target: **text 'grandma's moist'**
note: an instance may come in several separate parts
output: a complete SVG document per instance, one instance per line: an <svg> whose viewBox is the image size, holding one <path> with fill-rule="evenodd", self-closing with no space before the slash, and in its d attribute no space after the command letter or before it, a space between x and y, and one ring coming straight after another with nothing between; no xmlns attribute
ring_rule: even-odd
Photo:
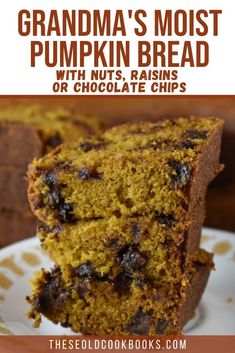
<svg viewBox="0 0 235 353"><path fill-rule="evenodd" d="M126 13L121 10L112 11L108 10L101 11L97 10L61 10L63 11L52 10L47 13L41 10L20 10L18 18L18 31L21 36L48 37L46 41L35 40L31 41L31 66L35 67L39 59L43 60L46 66L51 67L59 66L76 67L83 67L89 63L94 67L128 67L131 63L131 41L123 39L131 34L143 38L147 33L147 12L142 9ZM170 40L166 42L158 39L165 36L181 39L185 36L195 36L200 38L209 35L218 36L218 19L222 11L218 10L187 10L167 11L155 10L154 17L153 36L156 40L149 41L145 40L137 41L137 59L139 67L183 67L187 66L196 67L203 67L209 64L209 45L207 41L197 40L193 42L189 40ZM52 35L65 40L48 40ZM67 40L66 36L77 37L77 40ZM105 36L107 40L99 40L99 36ZM84 36L86 40L79 39ZM91 42L89 36L93 38Z"/></svg>

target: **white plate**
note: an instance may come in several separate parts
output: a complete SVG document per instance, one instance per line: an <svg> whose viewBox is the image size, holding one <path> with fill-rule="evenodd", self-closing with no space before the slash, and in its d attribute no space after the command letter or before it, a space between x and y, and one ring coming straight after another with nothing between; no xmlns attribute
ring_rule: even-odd
<svg viewBox="0 0 235 353"><path fill-rule="evenodd" d="M43 318L40 328L36 329L32 328L32 322L25 317L28 307L25 298L30 292L30 288L28 283L29 279L33 277L33 273L42 267L46 268L50 268L51 264L47 257L42 253L37 238L32 238L9 246L0 250L0 334L33 335L50 335L73 334L70 330L51 323L47 320ZM196 317L188 323L185 330L188 335L235 335L235 234L223 231L208 229L204 229L202 239L202 247L209 251L215 251L214 261L216 266L216 271L213 271L210 277L209 283L197 310ZM17 268L12 268L12 259L17 266Z"/></svg>

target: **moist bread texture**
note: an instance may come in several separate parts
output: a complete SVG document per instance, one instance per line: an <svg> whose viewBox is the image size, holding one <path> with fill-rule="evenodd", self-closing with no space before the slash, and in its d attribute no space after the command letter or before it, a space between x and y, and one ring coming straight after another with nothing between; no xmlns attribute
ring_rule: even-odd
<svg viewBox="0 0 235 353"><path fill-rule="evenodd" d="M28 315L39 326L42 314L52 321L75 331L93 335L112 334L180 334L186 322L191 318L205 288L210 271L213 267L212 256L199 248L201 229L205 215L205 203L207 186L222 168L219 159L223 121L216 118L181 118L166 122L129 124L113 128L95 137L79 139L75 142L63 144L42 158L33 161L28 170L29 185L28 195L32 211L42 223L37 233L42 246L56 265L52 271L43 270L37 273L32 283L32 294L28 299L31 309Z"/></svg>
<svg viewBox="0 0 235 353"><path fill-rule="evenodd" d="M106 218L114 215L118 216L147 215L154 213L163 214L178 219L185 218L204 195L208 184L220 170L219 159L220 145L223 121L211 118L205 119L195 118L187 119L181 118L173 121L165 121L154 124L149 123L128 125L113 128L94 139L81 139L74 143L62 145L44 158L34 161L29 168L29 198L32 210L39 219L49 226L54 226L60 223L68 223L83 219Z"/></svg>
<svg viewBox="0 0 235 353"><path fill-rule="evenodd" d="M200 251L192 265L189 277L189 283L184 286L175 286L174 290L166 287L155 287L142 281L137 277L128 284L124 282L120 285L125 288L129 285L129 292L118 292L114 281L98 278L90 273L82 273L65 282L58 267L50 272L43 270L37 273L32 283L33 295L27 299L31 306L31 310L28 314L29 318L34 318L36 327L41 323L41 313L56 324L60 323L64 327L71 327L74 331L92 335L119 334L138 334L143 335L166 334L180 334L185 324L192 316L206 285L212 264L210 254ZM202 263L201 258L206 262Z"/></svg>
<svg viewBox="0 0 235 353"><path fill-rule="evenodd" d="M46 226L39 227L37 235L40 239L42 247L61 270L65 279L68 280L77 273L87 270L101 278L105 277L111 280L118 280L122 277L130 277L137 271L138 275L144 280L150 281L156 286L162 285L173 287L182 283L187 283L188 279L188 272L191 265L193 253L187 251L186 243L192 240L200 238L200 233L194 233L190 234L191 239L188 239L187 227L183 222L176 223L173 219L156 216L150 217L145 216L139 217L123 217L117 218L114 216L109 219L101 219L97 220L81 221L76 224L66 224L50 229Z"/></svg>

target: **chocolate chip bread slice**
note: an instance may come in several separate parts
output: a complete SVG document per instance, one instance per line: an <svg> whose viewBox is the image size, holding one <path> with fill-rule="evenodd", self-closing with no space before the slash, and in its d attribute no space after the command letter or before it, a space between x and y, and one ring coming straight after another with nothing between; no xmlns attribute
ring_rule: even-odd
<svg viewBox="0 0 235 353"><path fill-rule="evenodd" d="M171 121L165 121L156 123L130 124L112 128L97 138L89 139L81 139L74 143L65 144L43 158L35 161L31 164L28 174L29 180L29 199L32 210L39 219L49 226L55 226L62 223L69 223L84 219L108 218L114 215L118 217L124 216L158 214L176 220L184 220L198 202L205 194L208 183L213 179L220 169L219 158L223 121L216 118L181 118Z"/></svg>
<svg viewBox="0 0 235 353"><path fill-rule="evenodd" d="M190 222L177 222L174 218L161 215L157 213L151 216L123 217L118 218L114 216L108 219L82 221L72 224L63 224L51 229L47 226L40 226L37 234L40 239L42 248L48 253L50 257L61 270L66 280L77 274L86 273L94 274L100 278L105 277L117 283L117 291L125 290L125 282L129 283L133 274L144 281L152 281L157 286L167 284L170 288L187 282L188 268L191 264L191 259L197 249L204 215L204 205L200 203L194 220Z"/></svg>
<svg viewBox="0 0 235 353"><path fill-rule="evenodd" d="M99 278L95 273L85 268L75 275L69 281L65 281L58 267L50 272L43 270L37 273L32 283L33 292L32 296L27 298L32 308L27 316L35 320L36 328L40 323L42 314L56 324L60 323L64 327L71 327L73 331L91 335L118 334L141 334L145 335L162 334L180 334L186 322L191 318L205 288L212 265L210 254L200 250L195 259L188 277L189 281L187 285L181 285L170 288L166 285L156 286L137 277L127 276L120 285L123 289L117 292L117 283L104 277Z"/></svg>

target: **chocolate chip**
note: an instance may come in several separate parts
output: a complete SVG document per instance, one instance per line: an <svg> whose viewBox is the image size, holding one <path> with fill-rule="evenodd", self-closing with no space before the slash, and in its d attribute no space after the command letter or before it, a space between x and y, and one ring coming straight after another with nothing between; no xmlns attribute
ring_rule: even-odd
<svg viewBox="0 0 235 353"><path fill-rule="evenodd" d="M43 233L41 234L45 236L49 233L52 233L57 236L62 230L62 225L57 225L56 227L52 228L48 227L50 226L45 225L41 225L37 227L37 233Z"/></svg>
<svg viewBox="0 0 235 353"><path fill-rule="evenodd" d="M114 210L113 213L116 218L120 218L122 214L121 213L119 210Z"/></svg>
<svg viewBox="0 0 235 353"><path fill-rule="evenodd" d="M71 326L71 324L67 321L60 323L61 327L66 328L70 328Z"/></svg>
<svg viewBox="0 0 235 353"><path fill-rule="evenodd" d="M136 285L137 286L140 288L143 288L146 282L143 276L139 275L134 277L134 282Z"/></svg>
<svg viewBox="0 0 235 353"><path fill-rule="evenodd" d="M105 245L106 247L111 249L112 250L117 250L119 249L119 245L118 238L112 238L114 239L110 239L105 242Z"/></svg>
<svg viewBox="0 0 235 353"><path fill-rule="evenodd" d="M176 147L176 148L183 149L194 149L196 147L196 143L193 143L195 142L188 140L184 140L186 141L183 141L177 144Z"/></svg>
<svg viewBox="0 0 235 353"><path fill-rule="evenodd" d="M61 196L60 189L64 186L62 185L57 185L57 181L56 183L57 178L56 174L52 172L48 172L44 174L43 173L42 179L44 183L48 186L50 190L47 194L48 201L47 202L47 207L58 211L58 216L61 222L65 222L68 223L73 221L74 219L73 211L73 207L71 204L65 203L65 199Z"/></svg>
<svg viewBox="0 0 235 353"><path fill-rule="evenodd" d="M88 152L92 150L99 150L106 146L107 144L107 142L101 141L102 142L92 143L88 142L84 142L80 144L81 149L85 152Z"/></svg>
<svg viewBox="0 0 235 353"><path fill-rule="evenodd" d="M47 186L51 188L52 187L54 186L56 182L57 176L55 173L51 172L47 172L42 175L42 180Z"/></svg>
<svg viewBox="0 0 235 353"><path fill-rule="evenodd" d="M55 227L52 229L52 231L55 235L59 235L60 231L61 233L62 227L63 226L59 225Z"/></svg>
<svg viewBox="0 0 235 353"><path fill-rule="evenodd" d="M58 188L55 187L51 192L47 194L48 199L48 203L47 204L50 208L58 211L58 217L61 222L65 223L69 223L73 221L74 219L73 208L74 207L70 204L65 203L63 198L62 198L58 189Z"/></svg>
<svg viewBox="0 0 235 353"><path fill-rule="evenodd" d="M137 246L133 245L129 246L127 246L120 250L117 254L117 261L120 267L126 270L137 270L144 266L146 263L146 259L144 255L138 250Z"/></svg>
<svg viewBox="0 0 235 353"><path fill-rule="evenodd" d="M103 175L101 173L97 173L94 169L90 169L86 167L84 167L80 169L78 173L78 178L82 180L86 180L95 179L99 180L102 179Z"/></svg>
<svg viewBox="0 0 235 353"><path fill-rule="evenodd" d="M208 131L204 130L189 130L187 131L186 131L184 135L186 138L197 139L202 139L202 140L207 138L208 135Z"/></svg>
<svg viewBox="0 0 235 353"><path fill-rule="evenodd" d="M132 208L134 205L133 201L131 200L133 199L127 198L124 200L123 200L127 208Z"/></svg>
<svg viewBox="0 0 235 353"><path fill-rule="evenodd" d="M76 287L76 288L78 291L80 298L83 298L90 293L91 286L90 279L89 277L85 278L84 278L79 281Z"/></svg>
<svg viewBox="0 0 235 353"><path fill-rule="evenodd" d="M38 296L36 302L34 305L37 311L44 313L50 312L54 310L56 311L61 310L63 310L64 306L66 302L70 297L69 293L63 286L60 275L56 274L54 276L53 272L52 274L47 274L47 280L46 284L42 287L41 291Z"/></svg>
<svg viewBox="0 0 235 353"><path fill-rule="evenodd" d="M127 294L129 292L133 278L132 277L129 273L121 272L123 273L119 273L114 279L114 289L120 296L123 295Z"/></svg>
<svg viewBox="0 0 235 353"><path fill-rule="evenodd" d="M81 277L87 277L91 276L95 274L95 272L90 263L86 263L81 265L75 269L75 274Z"/></svg>
<svg viewBox="0 0 235 353"><path fill-rule="evenodd" d="M68 204L65 203L60 200L59 207L59 211L60 219L62 222L69 223L73 221L74 219L73 209L72 205Z"/></svg>
<svg viewBox="0 0 235 353"><path fill-rule="evenodd" d="M90 179L90 174L88 168L84 168L86 167L82 168L79 172L79 179L84 180Z"/></svg>
<svg viewBox="0 0 235 353"><path fill-rule="evenodd" d="M107 276L109 275L105 275L101 276L99 274L95 273L95 279L96 279L102 282L111 282L111 279Z"/></svg>
<svg viewBox="0 0 235 353"><path fill-rule="evenodd" d="M186 164L182 164L174 160L172 160L169 162L170 168L171 166L174 170L176 174L174 175L172 175L173 182L175 187L182 187L186 185L189 181L191 176L190 173L189 166Z"/></svg>
<svg viewBox="0 0 235 353"><path fill-rule="evenodd" d="M51 191L47 193L48 201L47 205L52 209L57 209L60 204L61 200L60 196L60 192L57 186L53 186L52 188L51 186Z"/></svg>
<svg viewBox="0 0 235 353"><path fill-rule="evenodd" d="M166 227L170 228L174 226L175 221L176 221L174 216L169 214L169 215L161 213L155 213L155 219L161 223L162 224L166 225Z"/></svg>
<svg viewBox="0 0 235 353"><path fill-rule="evenodd" d="M56 147L63 143L63 140L60 134L58 133L60 132L56 132L53 136L49 137L46 141L46 145L48 145L54 148L55 147Z"/></svg>
<svg viewBox="0 0 235 353"><path fill-rule="evenodd" d="M141 228L139 223L134 223L131 225L131 229L133 237L135 240L139 241L141 237Z"/></svg>
<svg viewBox="0 0 235 353"><path fill-rule="evenodd" d="M48 200L48 206L53 209L56 209L58 206L60 202L60 194L59 189L56 183L56 181L57 177L55 173L51 172L47 172L42 175L42 181L48 186L50 190L47 194Z"/></svg>
<svg viewBox="0 0 235 353"><path fill-rule="evenodd" d="M150 319L149 315L142 311L142 309L139 309L133 317L129 324L128 325L127 329L129 333L133 333L143 335L147 334L149 329L150 323Z"/></svg>
<svg viewBox="0 0 235 353"><path fill-rule="evenodd" d="M83 142L85 143L81 143L80 146L83 152L87 152L91 151L94 147L93 147L94 145L93 144L88 142Z"/></svg>
<svg viewBox="0 0 235 353"><path fill-rule="evenodd" d="M162 318L164 319L159 319L157 323L156 328L155 330L157 334L163 334L165 333L168 326L171 322L172 321Z"/></svg>

